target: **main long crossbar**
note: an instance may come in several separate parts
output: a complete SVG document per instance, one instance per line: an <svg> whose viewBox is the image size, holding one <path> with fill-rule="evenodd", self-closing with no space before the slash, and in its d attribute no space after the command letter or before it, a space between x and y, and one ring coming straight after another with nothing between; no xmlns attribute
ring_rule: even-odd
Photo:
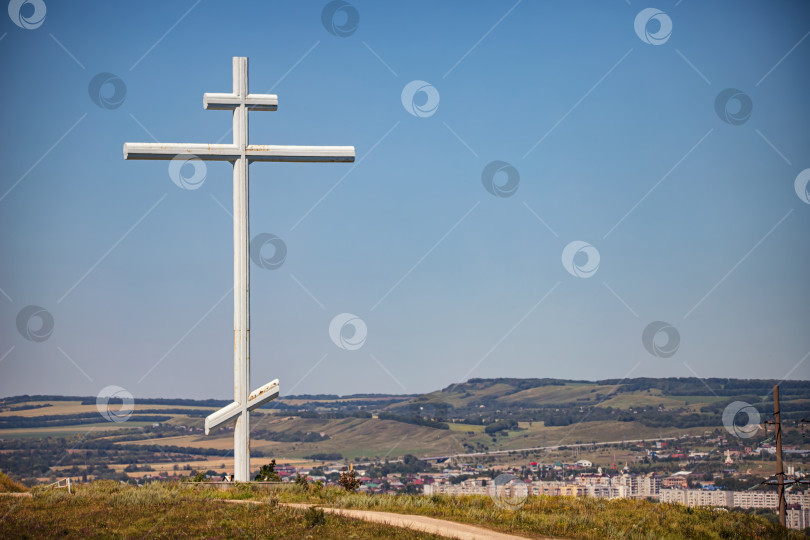
<svg viewBox="0 0 810 540"><path fill-rule="evenodd" d="M133 160L170 160L183 155L208 160L233 161L242 158L242 151L234 144L196 144L174 143L124 143L124 159ZM301 146L279 145L247 145L244 154L249 161L280 162L353 162L355 155L354 146Z"/></svg>

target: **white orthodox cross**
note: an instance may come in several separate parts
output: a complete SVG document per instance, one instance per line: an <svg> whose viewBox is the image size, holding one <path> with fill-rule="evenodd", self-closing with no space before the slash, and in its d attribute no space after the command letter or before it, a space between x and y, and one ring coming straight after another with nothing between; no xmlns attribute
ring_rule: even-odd
<svg viewBox="0 0 810 540"><path fill-rule="evenodd" d="M245 482L250 480L249 425L249 412L279 396L278 380L273 381L250 393L249 332L249 242L248 165L253 161L298 162L353 162L355 157L354 146L301 146L249 145L248 140L248 110L276 111L278 102L277 95L248 93L248 59L244 57L233 57L233 92L229 94L221 93L204 93L204 109L233 110L233 144L192 144L124 143L124 159L147 159L170 160L178 156L187 156L207 160L229 161L233 163L234 275L234 402L207 417L205 421L205 433L235 418L234 441L234 459L235 481Z"/></svg>

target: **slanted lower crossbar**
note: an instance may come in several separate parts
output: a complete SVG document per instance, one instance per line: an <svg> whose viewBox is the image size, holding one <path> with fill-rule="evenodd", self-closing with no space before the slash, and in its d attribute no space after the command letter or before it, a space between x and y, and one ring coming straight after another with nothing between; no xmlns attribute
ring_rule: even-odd
<svg viewBox="0 0 810 540"><path fill-rule="evenodd" d="M207 436L210 431L228 422L234 420L239 416L255 409L278 397L280 392L278 378L254 391L250 395L246 404L243 404L235 401L205 418L205 432Z"/></svg>

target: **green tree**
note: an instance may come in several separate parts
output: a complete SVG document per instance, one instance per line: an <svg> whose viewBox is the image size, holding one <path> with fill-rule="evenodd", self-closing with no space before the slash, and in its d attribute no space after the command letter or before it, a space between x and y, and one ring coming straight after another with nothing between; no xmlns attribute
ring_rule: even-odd
<svg viewBox="0 0 810 540"><path fill-rule="evenodd" d="M261 467L257 475L254 477L254 481L265 481L276 482L281 481L280 477L275 471L276 462L274 458L269 464L266 464Z"/></svg>
<svg viewBox="0 0 810 540"><path fill-rule="evenodd" d="M307 477L308 476L297 474L294 480L295 484L299 486L305 491L309 491L310 486Z"/></svg>
<svg viewBox="0 0 810 540"><path fill-rule="evenodd" d="M340 473L339 483L346 491L351 492L356 492L360 487L363 483L356 477L356 473L353 469L350 471L346 472L344 468L344 472Z"/></svg>

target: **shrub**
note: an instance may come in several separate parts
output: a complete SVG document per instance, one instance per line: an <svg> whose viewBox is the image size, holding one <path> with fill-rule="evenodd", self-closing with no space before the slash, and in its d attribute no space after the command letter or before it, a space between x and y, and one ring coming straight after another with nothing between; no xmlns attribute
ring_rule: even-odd
<svg viewBox="0 0 810 540"><path fill-rule="evenodd" d="M307 477L296 473L294 480L295 485L300 486L305 492L309 492L309 483Z"/></svg>
<svg viewBox="0 0 810 540"><path fill-rule="evenodd" d="M262 466L257 474L254 479L256 481L270 481L275 482L282 481L280 477L275 471L276 462L274 458L270 463Z"/></svg>
<svg viewBox="0 0 810 540"><path fill-rule="evenodd" d="M351 492L355 492L361 487L362 483L356 476L356 472L353 470L347 472L344 470L341 474L339 479L339 483L346 491Z"/></svg>
<svg viewBox="0 0 810 540"><path fill-rule="evenodd" d="M305 512L304 516L307 526L313 528L325 524L326 520L324 510L313 506L308 508Z"/></svg>

